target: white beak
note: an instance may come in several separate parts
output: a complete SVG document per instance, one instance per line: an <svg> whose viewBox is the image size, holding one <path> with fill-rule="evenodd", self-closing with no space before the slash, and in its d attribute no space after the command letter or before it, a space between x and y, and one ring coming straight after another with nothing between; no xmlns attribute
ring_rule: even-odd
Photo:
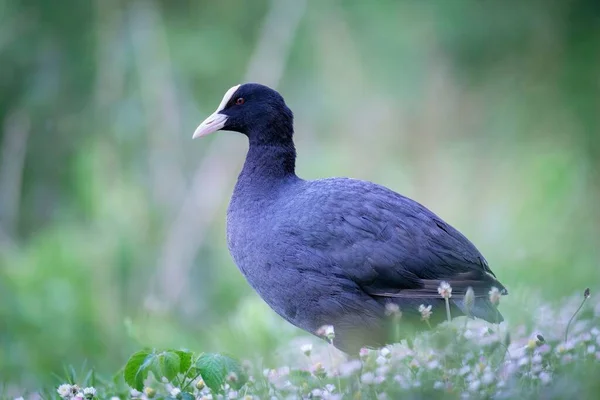
<svg viewBox="0 0 600 400"><path fill-rule="evenodd" d="M220 113L225 107L234 94L241 85L236 85L228 90L225 94L221 102L214 113L213 113L200 124L196 129L193 135L193 139L204 136L217 131L223 128L228 118L226 115Z"/></svg>
<svg viewBox="0 0 600 400"><path fill-rule="evenodd" d="M228 117L226 115L220 114L216 111L203 121L196 129L193 135L193 139L204 136L219 130L223 128L226 122Z"/></svg>

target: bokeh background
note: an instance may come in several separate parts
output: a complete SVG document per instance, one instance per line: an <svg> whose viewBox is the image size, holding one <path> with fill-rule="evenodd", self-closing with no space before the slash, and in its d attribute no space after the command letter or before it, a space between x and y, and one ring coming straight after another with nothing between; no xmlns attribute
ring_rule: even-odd
<svg viewBox="0 0 600 400"><path fill-rule="evenodd" d="M348 176L375 181L420 201L467 235L480 249L510 293L500 306L509 323L519 321L520 312L592 287L592 294L600 288L600 3L593 0L533 1L308 1L296 0L218 1L94 0L31 1L3 0L0 7L0 378L7 384L30 389L53 381L65 364L93 366L103 373L116 372L130 353L143 346L186 347L198 351L226 351L242 358L262 354L267 364L275 348L305 334L283 322L250 289L228 255L225 237L225 210L248 144L241 135L225 131L197 141L190 140L196 125L216 107L225 91L239 82L256 81L278 88L295 114L299 175L305 178Z"/></svg>

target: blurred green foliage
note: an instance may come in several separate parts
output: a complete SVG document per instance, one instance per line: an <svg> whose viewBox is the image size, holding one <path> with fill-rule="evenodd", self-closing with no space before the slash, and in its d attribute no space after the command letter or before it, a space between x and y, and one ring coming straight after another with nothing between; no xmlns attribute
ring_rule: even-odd
<svg viewBox="0 0 600 400"><path fill-rule="evenodd" d="M227 253L224 228L225 209L243 156L244 139L228 132L193 143L190 136L198 122L215 108L226 89L245 79L276 85L296 115L298 173L305 178L346 175L376 181L422 202L466 234L480 249L512 293L502 305L503 313L515 322L532 292L554 301L585 286L599 287L600 249L600 3L592 0L540 1L259 1L181 1L65 0L61 2L4 0L0 6L0 377L19 387L38 387L67 363L95 365L100 371L114 371L140 346L188 347L205 351L227 351L238 356L268 355L273 346L301 333L275 316L248 287Z"/></svg>

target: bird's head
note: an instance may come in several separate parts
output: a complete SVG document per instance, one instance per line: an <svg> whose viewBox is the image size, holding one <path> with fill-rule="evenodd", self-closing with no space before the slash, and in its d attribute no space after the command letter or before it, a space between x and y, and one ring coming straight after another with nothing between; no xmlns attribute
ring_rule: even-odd
<svg viewBox="0 0 600 400"><path fill-rule="evenodd" d="M276 91L264 85L253 83L234 86L227 91L216 110L197 127L192 138L204 136L219 130L235 131L245 134L252 141L274 143L282 140L287 141L292 140L293 130L293 114L286 104L282 96Z"/></svg>

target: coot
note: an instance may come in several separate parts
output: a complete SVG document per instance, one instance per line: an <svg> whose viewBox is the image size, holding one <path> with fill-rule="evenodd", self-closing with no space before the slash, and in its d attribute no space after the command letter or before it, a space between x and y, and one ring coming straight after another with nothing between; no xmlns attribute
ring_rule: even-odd
<svg viewBox="0 0 600 400"><path fill-rule="evenodd" d="M445 302L437 291L441 283L446 282L453 288L450 303L452 317L466 314L492 322L501 322L503 318L489 299L489 293L495 286L502 295L507 293L475 246L459 232L421 204L374 183L346 178L303 180L295 174L296 153L293 138L293 114L279 93L263 85L249 83L232 87L227 91L216 111L198 126L192 137L197 138L219 130L238 131L249 139L249 149L227 210L227 242L233 259L249 283L272 309L289 322L315 335L323 325L333 325L335 330L334 346L345 352L354 354L363 346L373 347L391 343L389 310L399 306L402 313L399 326L425 326L418 309L421 304L433 306L432 323L443 321L446 315ZM470 286L474 292L474 304L465 309L464 296Z"/></svg>

